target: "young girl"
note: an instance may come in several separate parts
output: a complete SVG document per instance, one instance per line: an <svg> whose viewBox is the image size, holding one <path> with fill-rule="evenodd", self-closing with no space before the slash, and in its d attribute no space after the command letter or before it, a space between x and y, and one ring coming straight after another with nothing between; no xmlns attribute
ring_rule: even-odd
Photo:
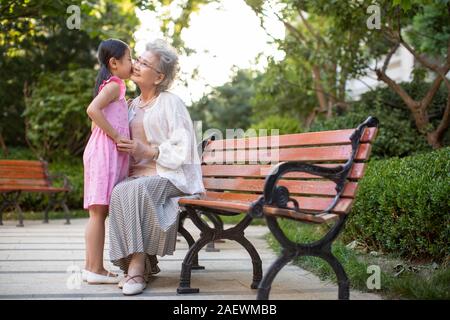
<svg viewBox="0 0 450 320"><path fill-rule="evenodd" d="M98 50L98 59L101 67L97 77L93 100L87 108L87 113L93 122L93 127L91 135L83 155L84 171L84 208L89 210L89 219L85 230L86 252L86 265L82 276L89 284L112 283L119 283L118 276L105 270L103 263L103 257L105 234L105 221L108 211L108 207L112 190L115 185L126 177L128 173L128 154L118 151L116 145L120 139L129 139L128 110L125 95L126 88L123 79L130 78L132 71L132 65L130 48L124 42L114 39L102 41Z"/></svg>

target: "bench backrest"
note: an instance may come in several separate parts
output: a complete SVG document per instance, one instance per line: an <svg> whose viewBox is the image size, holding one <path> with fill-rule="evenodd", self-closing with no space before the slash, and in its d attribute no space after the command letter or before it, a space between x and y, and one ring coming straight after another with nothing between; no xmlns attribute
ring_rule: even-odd
<svg viewBox="0 0 450 320"><path fill-rule="evenodd" d="M0 187L5 188L11 187L13 189L32 186L37 187L50 187L50 181L48 175L47 166L46 162L29 160L0 160Z"/></svg>
<svg viewBox="0 0 450 320"><path fill-rule="evenodd" d="M263 191L265 179L274 164L287 161L296 161L330 167L345 163L351 155L352 149L350 138L355 129L281 135L277 137L260 137L237 139L228 139L211 141L204 149L202 170L204 183L208 197L233 201L255 201ZM299 201L300 208L311 212L324 210L331 203L336 194L335 183L307 173L296 172L287 174L278 184L288 188L292 197ZM347 213L350 209L357 190L358 182L363 176L372 145L377 133L377 127L365 128L360 142L353 165L349 174L341 199L332 212L337 213Z"/></svg>

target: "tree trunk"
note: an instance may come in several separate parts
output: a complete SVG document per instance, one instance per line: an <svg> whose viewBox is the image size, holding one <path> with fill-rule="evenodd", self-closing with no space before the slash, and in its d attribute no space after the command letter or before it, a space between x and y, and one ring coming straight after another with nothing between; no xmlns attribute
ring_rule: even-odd
<svg viewBox="0 0 450 320"><path fill-rule="evenodd" d="M304 129L308 131L314 121L317 115L319 107L315 107L309 114L306 119L304 123Z"/></svg>
<svg viewBox="0 0 450 320"><path fill-rule="evenodd" d="M328 102L326 117L327 120L332 118L333 114L333 107L335 103L335 100L331 98L330 98Z"/></svg>
<svg viewBox="0 0 450 320"><path fill-rule="evenodd" d="M312 70L313 72L313 78L316 95L319 103L319 112L326 112L327 108L327 99L325 95L324 89L322 85L321 80L320 70L317 66L313 66Z"/></svg>
<svg viewBox="0 0 450 320"><path fill-rule="evenodd" d="M444 111L443 117L436 130L427 134L427 140L429 144L434 148L432 149L437 149L443 147L444 145L443 140L446 132L450 126L450 88L448 88L449 92L448 92L446 108Z"/></svg>
<svg viewBox="0 0 450 320"><path fill-rule="evenodd" d="M427 131L429 131L429 125L430 125L428 113L425 107L419 103L415 103L412 105L408 105L409 109L413 112L412 113L417 129L423 134L427 134Z"/></svg>
<svg viewBox="0 0 450 320"><path fill-rule="evenodd" d="M431 132L427 133L427 141L430 146L434 149L438 149L443 147L442 138L440 140L439 138L436 131Z"/></svg>
<svg viewBox="0 0 450 320"><path fill-rule="evenodd" d="M1 133L0 134L0 146L3 152L3 154L6 158L7 157L9 153L6 145L4 141L4 139Z"/></svg>

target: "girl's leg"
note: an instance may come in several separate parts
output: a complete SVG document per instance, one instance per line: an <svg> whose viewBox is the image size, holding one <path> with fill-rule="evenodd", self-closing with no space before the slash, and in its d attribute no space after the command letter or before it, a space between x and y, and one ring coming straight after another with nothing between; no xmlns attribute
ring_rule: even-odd
<svg viewBox="0 0 450 320"><path fill-rule="evenodd" d="M86 269L94 273L100 274L107 275L108 271L104 269L103 262L103 256L105 236L105 220L107 216L108 210L108 206L102 205L94 205L89 207L89 215L90 215L88 223L86 227L85 240L86 238L86 257L87 255L86 264Z"/></svg>
<svg viewBox="0 0 450 320"><path fill-rule="evenodd" d="M90 230L90 223L91 219L88 219L88 221L85 228L85 265L84 269L87 270L89 270L90 263L89 258L88 241L88 237L89 235L88 230Z"/></svg>

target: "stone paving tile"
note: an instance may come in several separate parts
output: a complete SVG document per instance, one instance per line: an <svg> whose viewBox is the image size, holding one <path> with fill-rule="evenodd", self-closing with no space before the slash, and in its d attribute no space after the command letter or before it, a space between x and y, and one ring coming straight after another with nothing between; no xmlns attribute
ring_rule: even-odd
<svg viewBox="0 0 450 320"><path fill-rule="evenodd" d="M207 252L203 249L199 254L199 261L207 270L192 270L191 287L200 287L200 294L178 295L177 290L182 261L189 246L180 236L174 255L159 258L161 273L153 277L143 294L135 297L124 297L116 285L90 285L83 283L76 289L67 284L72 268L82 268L84 264L84 227L87 219L73 219L71 225L64 225L62 220L53 220L48 224L43 224L39 221L25 221L25 227L17 229L15 221L5 221L3 226L0 226L0 299L96 299L207 300L255 300L256 290L250 289L252 274L252 264L246 251L236 243L231 241L215 243L220 252ZM296 266L287 265L277 276L273 284L270 298L275 300L326 299L337 299L337 286L320 280L312 274ZM276 257L264 239L268 228L259 226L250 226L245 233L257 249L263 262L263 271L267 269ZM352 291L350 299L380 299L379 295ZM107 237L105 247L105 265L112 271L120 271L107 260L109 243ZM199 235L198 231L188 220L186 226L196 239Z"/></svg>

